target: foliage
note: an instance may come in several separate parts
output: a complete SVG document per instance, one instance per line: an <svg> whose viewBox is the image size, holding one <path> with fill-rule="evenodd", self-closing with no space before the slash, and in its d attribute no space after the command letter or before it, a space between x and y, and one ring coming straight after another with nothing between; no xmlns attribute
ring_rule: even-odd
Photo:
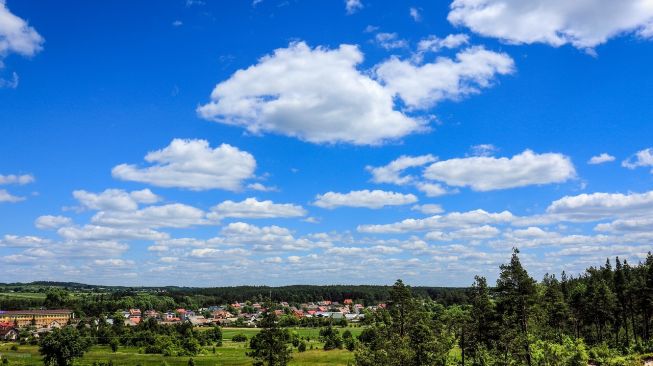
<svg viewBox="0 0 653 366"><path fill-rule="evenodd" d="M241 333L240 333L238 334L237 334L232 337L232 341L235 342L246 342L247 340L247 336Z"/></svg>
<svg viewBox="0 0 653 366"><path fill-rule="evenodd" d="M259 324L263 329L251 339L250 344L251 351L247 354L254 359L254 365L281 366L286 366L292 357L292 350L288 345L291 340L290 334L287 329L280 328L277 323L277 318L274 312L267 312Z"/></svg>
<svg viewBox="0 0 653 366"><path fill-rule="evenodd" d="M81 358L86 350L90 347L90 343L86 339L82 338L76 329L67 327L62 329L56 329L44 337L40 343L39 351L43 357L44 364L47 366L65 366L72 365L75 358Z"/></svg>

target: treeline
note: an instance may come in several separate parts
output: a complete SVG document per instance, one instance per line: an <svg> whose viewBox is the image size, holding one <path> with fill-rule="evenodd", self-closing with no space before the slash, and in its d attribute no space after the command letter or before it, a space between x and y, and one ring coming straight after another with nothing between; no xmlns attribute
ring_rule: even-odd
<svg viewBox="0 0 653 366"><path fill-rule="evenodd" d="M462 365L558 365L587 366L590 360L599 365L641 365L641 355L653 352L653 342L651 338L651 315L653 311L653 257L650 253L645 262L633 266L616 258L614 267L608 262L602 267L591 267L583 275L576 277L546 275L539 284L523 268L516 249L508 263L501 266L499 277L494 288L489 287L484 277L477 277L471 289L470 304L445 307L440 304L420 300L399 280L391 291L388 309L377 311L370 322L370 326L360 335L356 356L357 365L450 365L451 350L455 347L460 350Z"/></svg>
<svg viewBox="0 0 653 366"><path fill-rule="evenodd" d="M81 292L80 288L91 288L75 282L74 287L54 286L58 283L50 283L52 287L42 287L46 283L40 282L32 284L12 285L12 291L37 291L46 293L46 300L14 297L0 298L0 309L4 310L44 308L70 308L80 316L98 316L115 312L120 309L136 308L163 311L179 308L195 309L215 305L230 304L236 302L277 302L285 301L295 305L322 300L336 301L341 303L347 298L366 305L376 305L387 300L391 286L347 286L343 285L321 286L300 285L279 287L255 286L247 286L204 288L128 288L120 287L103 289L107 292ZM416 287L412 289L417 296L447 305L467 303L469 289L463 288L425 287Z"/></svg>

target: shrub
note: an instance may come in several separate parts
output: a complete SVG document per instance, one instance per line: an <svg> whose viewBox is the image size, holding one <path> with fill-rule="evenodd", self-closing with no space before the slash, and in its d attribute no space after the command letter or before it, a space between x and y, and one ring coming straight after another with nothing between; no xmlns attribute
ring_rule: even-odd
<svg viewBox="0 0 653 366"><path fill-rule="evenodd" d="M306 343L302 341L302 342L299 343L298 347L297 347L299 352L305 352L306 350Z"/></svg>
<svg viewBox="0 0 653 366"><path fill-rule="evenodd" d="M237 334L232 337L232 341L235 342L246 342L247 340L247 336L241 333L240 333L238 334Z"/></svg>

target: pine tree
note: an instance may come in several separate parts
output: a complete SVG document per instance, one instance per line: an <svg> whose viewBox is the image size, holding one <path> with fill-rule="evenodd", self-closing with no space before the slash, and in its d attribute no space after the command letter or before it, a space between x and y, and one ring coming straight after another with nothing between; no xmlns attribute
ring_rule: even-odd
<svg viewBox="0 0 653 366"><path fill-rule="evenodd" d="M250 344L251 351L247 354L255 360L254 365L279 366L286 366L292 357L292 350L289 346L291 339L290 335L287 329L280 328L277 323L277 318L274 312L270 311L263 316L260 325L263 329L251 339Z"/></svg>
<svg viewBox="0 0 653 366"><path fill-rule="evenodd" d="M518 348L522 349L522 355L528 366L532 365L528 336L529 328L529 318L531 314L531 309L536 301L536 290L535 281L531 278L523 267L518 256L519 250L513 248L513 253L509 264L505 264L500 266L501 272L497 284L497 292L500 312L502 312L504 325L507 329L506 335L513 333L517 336L514 340Z"/></svg>

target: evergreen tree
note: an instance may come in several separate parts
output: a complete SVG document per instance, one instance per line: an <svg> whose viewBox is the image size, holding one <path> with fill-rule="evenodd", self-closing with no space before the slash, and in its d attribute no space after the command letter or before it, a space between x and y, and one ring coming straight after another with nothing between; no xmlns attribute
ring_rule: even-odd
<svg viewBox="0 0 653 366"><path fill-rule="evenodd" d="M511 352L516 354L525 360L527 365L532 366L529 342L529 318L531 314L532 308L536 301L536 290L535 281L531 278L523 267L518 256L519 250L514 248L510 263L501 265L500 270L501 270L496 289L499 310L502 314L503 324L505 329L504 338L503 342ZM513 345L517 347L512 348Z"/></svg>
<svg viewBox="0 0 653 366"><path fill-rule="evenodd" d="M251 339L250 344L251 351L247 355L255 359L254 365L261 366L286 366L292 357L292 350L289 346L291 339L288 330L280 328L277 323L277 317L273 311L268 311L263 317L259 324L263 329Z"/></svg>

